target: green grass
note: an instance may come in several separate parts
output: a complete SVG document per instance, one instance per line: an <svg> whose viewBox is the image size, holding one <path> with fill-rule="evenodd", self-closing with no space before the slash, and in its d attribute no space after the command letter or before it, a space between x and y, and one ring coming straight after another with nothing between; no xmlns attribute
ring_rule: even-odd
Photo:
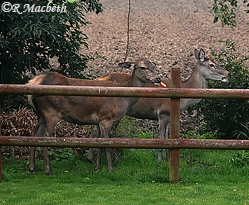
<svg viewBox="0 0 249 205"><path fill-rule="evenodd" d="M52 161L53 170L55 174L52 176L45 175L43 161L37 161L37 173L28 173L28 163L25 161L10 159L3 159L3 170L4 178L0 185L0 204L43 204L91 204L95 205L108 204L173 204L213 204L239 204L244 205L249 204L249 170L248 166L239 166L232 163L241 151L188 150L182 150L180 175L181 181L179 184L169 184L169 165L165 162L156 162L156 150L120 150L120 162L114 163L115 173L108 173L107 168L106 161L103 161L102 170L97 172L94 169L94 164L90 163L84 159L74 158L64 159L57 161Z"/></svg>

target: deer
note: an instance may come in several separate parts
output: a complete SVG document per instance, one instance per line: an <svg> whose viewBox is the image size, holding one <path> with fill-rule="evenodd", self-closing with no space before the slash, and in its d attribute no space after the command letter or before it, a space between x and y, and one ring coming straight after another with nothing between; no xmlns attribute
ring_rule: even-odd
<svg viewBox="0 0 249 205"><path fill-rule="evenodd" d="M136 104L125 114L127 115L136 118L142 119L157 120L159 121L159 139L169 139L168 132L167 133L169 123L170 115L170 98L140 98ZM190 77L186 80L180 82L180 88L208 88L208 80L216 80L224 82L228 81L229 72L218 65L208 58L205 54L204 49L197 50L196 48L194 51L194 55L197 61L196 67ZM124 79L129 77L131 74L121 73L116 73L110 74L99 78L96 80L103 81L105 80L117 82ZM180 111L182 112L187 107L194 104L199 102L200 99L185 99L180 99ZM170 78L163 78L162 81L167 87L170 87ZM158 149L158 161L162 161L162 149ZM166 155L167 160L169 161L169 155L167 150ZM147 84L146 87L153 87L153 85Z"/></svg>
<svg viewBox="0 0 249 205"><path fill-rule="evenodd" d="M39 137L48 136L53 136L55 132L55 126L61 119L73 123L83 125L97 125L100 138L109 138L114 129L116 128L122 118L131 107L137 102L139 98L133 97L104 97L82 96L62 96L40 95L29 95L28 98L29 102L33 107L38 117L38 122L34 130L34 136ZM132 62L123 62L118 65L122 67L129 68L133 67L133 73L121 84L110 81L103 81L69 78L56 72L43 73L37 75L28 82L27 85L55 85L78 86L94 86L117 87L144 87L146 83L158 83L162 80L157 76L155 71L156 65L147 59L142 58ZM44 161L46 174L51 175L53 174L48 154L47 147L43 147L43 159ZM31 153L29 170L34 173L35 169L35 147L32 147L30 151ZM110 150L106 148L106 155L108 163L108 172L114 172L110 151ZM100 169L101 165L101 160L99 159L96 163L96 170ZM98 156L100 156L100 148L98 151Z"/></svg>

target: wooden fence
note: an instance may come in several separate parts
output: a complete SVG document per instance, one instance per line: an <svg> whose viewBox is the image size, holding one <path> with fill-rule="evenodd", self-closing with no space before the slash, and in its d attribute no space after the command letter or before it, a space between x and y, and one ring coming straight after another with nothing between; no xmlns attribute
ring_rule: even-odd
<svg viewBox="0 0 249 205"><path fill-rule="evenodd" d="M118 148L155 149L159 148L164 149L170 149L170 166L169 177L171 183L179 183L180 152L180 148L199 149L249 149L249 140L218 140L180 139L180 98L249 98L249 89L201 89L179 88L180 82L180 69L175 68L171 70L172 77L171 88L146 88L124 87L105 87L83 86L61 86L39 85L22 85L4 84L0 85L0 95L6 94L27 95L33 94L60 95L88 96L129 97L167 98L171 98L170 133L170 139L131 139L127 138L123 139L111 138L113 139L87 138L66 138L44 137L7 136L1 136L1 121L0 124L0 147L3 146L40 146L67 147L97 147ZM0 149L0 181L2 178L2 154Z"/></svg>

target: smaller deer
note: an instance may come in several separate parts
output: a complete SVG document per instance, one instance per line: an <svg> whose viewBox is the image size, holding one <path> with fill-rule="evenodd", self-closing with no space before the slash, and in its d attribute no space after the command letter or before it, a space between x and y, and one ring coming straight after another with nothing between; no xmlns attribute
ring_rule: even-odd
<svg viewBox="0 0 249 205"><path fill-rule="evenodd" d="M140 98L138 102L127 112L127 115L133 117L141 119L159 120L159 135L160 139L169 138L168 136L167 127L169 123L170 111L170 98ZM229 72L219 66L209 59L205 54L204 50L201 48L199 52L196 48L194 51L195 57L197 60L197 65L194 71L188 80L180 82L180 87L185 88L208 88L208 80L218 80L224 82L228 81L228 76ZM99 80L105 80L117 82L129 77L130 74L118 73L111 74L97 79ZM182 112L186 107L199 102L201 99L188 99L184 98L180 100L180 108ZM163 78L162 82L165 83L170 88L170 79ZM162 151L160 148L158 155L158 160L161 161L162 159ZM154 85L146 85L146 87L151 87Z"/></svg>
<svg viewBox="0 0 249 205"><path fill-rule="evenodd" d="M138 100L138 98L122 97L100 97L78 96L62 96L40 95L28 96L30 104L33 106L38 118L38 123L34 131L34 136L52 136L55 131L55 125L62 119L69 122L83 125L88 124L98 126L98 132L100 133L100 137L105 138L109 138L112 132L117 126L122 118L126 113ZM127 68L134 65L133 74L121 84L108 81L85 80L72 78L68 78L58 73L54 72L38 75L29 81L28 85L56 85L79 86L95 86L118 87L122 86L131 87L143 87L147 83L159 83L161 80L155 76L155 64L146 59L140 59L135 62L126 62L119 65ZM47 148L43 148L43 156L46 169L46 173L50 175L53 174L48 155ZM31 148L30 171L35 171L35 147ZM106 152L108 163L108 169L111 173L113 169L110 150L106 148ZM96 169L100 169L100 158L96 165ZM100 156L100 148L97 155Z"/></svg>

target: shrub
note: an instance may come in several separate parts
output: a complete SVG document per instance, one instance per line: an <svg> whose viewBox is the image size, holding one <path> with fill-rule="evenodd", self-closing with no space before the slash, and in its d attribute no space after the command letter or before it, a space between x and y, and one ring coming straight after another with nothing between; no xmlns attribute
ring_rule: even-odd
<svg viewBox="0 0 249 205"><path fill-rule="evenodd" d="M66 12L59 13L47 12L24 12L20 14L16 12L4 12L1 8L0 13L0 59L1 63L0 76L0 83L25 83L28 79L28 74L35 74L39 71L51 70L49 59L56 57L58 58L59 68L58 72L74 77L78 77L81 75L81 71L86 67L86 62L90 57L86 55L79 53L79 49L83 46L87 47L87 36L82 31L82 26L84 26L88 23L84 17L84 13L89 10L98 12L102 11L102 6L99 2L99 0L84 0L82 1L66 1L64 5L66 6ZM47 5L49 1L25 0L20 4L26 4ZM64 1L62 0L54 0L52 4L62 5ZM10 3L20 3L20 1L14 0Z"/></svg>
<svg viewBox="0 0 249 205"><path fill-rule="evenodd" d="M80 73L86 66L87 61L92 57L78 52L83 47L81 46L87 47L87 36L82 31L82 27L89 23L84 19L84 14L88 11L95 11L97 13L102 11L102 6L99 2L99 0L82 0L80 1L69 1L65 2L66 12L59 13L47 12L43 13L33 12L24 12L20 14L16 12L4 12L0 8L0 84L5 83L26 83L32 74L37 74L37 72L42 72L54 69L57 71L70 77L85 77ZM12 0L11 4L18 3L22 5L27 4L33 5L34 3L40 6L48 4L48 1L26 0L22 1ZM49 60L54 58L59 68L52 68ZM24 101L15 100L15 108L18 108ZM54 0L53 3L62 6L64 0ZM5 99L10 100L10 98L0 98L0 107L3 107Z"/></svg>
<svg viewBox="0 0 249 205"><path fill-rule="evenodd" d="M236 19L238 11L239 11L238 8L240 6L237 0L214 0L213 4L214 18L214 23L218 22L219 18L221 20L223 28L225 25L230 26L233 28L237 26L237 22ZM243 0L243 2L248 8L244 11L247 13L249 13L249 1L247 0Z"/></svg>

